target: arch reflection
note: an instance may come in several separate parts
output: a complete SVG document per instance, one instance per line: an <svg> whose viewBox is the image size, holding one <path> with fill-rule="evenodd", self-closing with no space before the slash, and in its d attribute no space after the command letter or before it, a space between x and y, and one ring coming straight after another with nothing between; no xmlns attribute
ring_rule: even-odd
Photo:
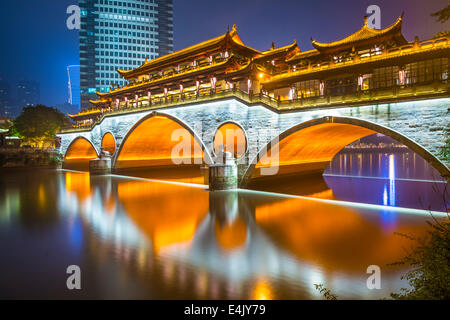
<svg viewBox="0 0 450 320"><path fill-rule="evenodd" d="M396 231L420 235L425 231L423 217L404 215L391 210L389 223L385 222L387 213L379 210L358 208L305 199L282 197L255 192L241 191L208 192L202 188L113 176L103 177L71 173L61 181L69 192L62 192L61 203L62 211L82 218L84 229L92 229L96 232L81 232L90 238L83 242L99 260L112 255L126 268L126 272L138 278L140 284L158 292L158 297L167 298L241 298L245 299L298 298L319 297L312 284L322 283L343 297L374 298L385 293L377 292L375 296L360 286L360 280L369 264L377 264L383 267L403 256L402 248L406 243L392 233ZM386 284L396 284L399 269L383 268ZM99 239L92 235L100 235Z"/></svg>

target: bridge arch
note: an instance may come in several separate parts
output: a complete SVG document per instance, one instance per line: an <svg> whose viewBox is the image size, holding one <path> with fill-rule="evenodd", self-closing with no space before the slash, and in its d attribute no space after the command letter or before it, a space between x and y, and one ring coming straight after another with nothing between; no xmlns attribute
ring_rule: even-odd
<svg viewBox="0 0 450 320"><path fill-rule="evenodd" d="M114 154L116 150L116 141L112 132L108 131L103 135L101 142L101 146L104 150L109 152L110 154L111 155L115 155Z"/></svg>
<svg viewBox="0 0 450 320"><path fill-rule="evenodd" d="M242 157L246 153L248 149L248 136L246 131L242 125L236 121L232 120L227 120L220 123L217 127L215 131L213 136L212 147L212 152L216 157L219 150L219 146L225 142L227 137L226 130L230 129L234 131L233 151L234 155L237 159ZM223 141L220 141L218 134L220 132Z"/></svg>
<svg viewBox="0 0 450 320"><path fill-rule="evenodd" d="M205 163L209 164L213 163L212 157L204 143L194 130L182 120L170 114L153 111L134 124L132 128L128 130L117 152L114 160L113 167L117 169L126 168L132 168L156 165L174 165L172 161L171 154L173 147L180 143L177 141L172 141L172 133L179 128L181 134L186 133L191 137L191 146L197 144L191 154L193 158L197 157L197 161L200 156Z"/></svg>
<svg viewBox="0 0 450 320"><path fill-rule="evenodd" d="M67 168L87 170L89 167L89 160L97 158L99 153L94 144L90 140L83 136L79 136L73 139L67 148L64 157L64 166Z"/></svg>
<svg viewBox="0 0 450 320"><path fill-rule="evenodd" d="M278 165L278 171L274 174L306 173L323 172L335 155L347 145L359 139L374 133L381 133L394 139L408 147L427 161L438 171L441 176L449 180L450 176L450 170L441 161L419 144L400 133L394 130L369 121L348 117L340 117L328 116L304 122L287 129L261 149L250 163L241 180L240 186L244 187L253 179L262 177L260 168L271 165Z"/></svg>

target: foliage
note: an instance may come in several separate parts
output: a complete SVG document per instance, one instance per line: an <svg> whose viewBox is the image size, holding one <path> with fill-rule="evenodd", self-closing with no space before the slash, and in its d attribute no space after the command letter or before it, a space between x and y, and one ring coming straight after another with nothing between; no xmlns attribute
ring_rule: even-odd
<svg viewBox="0 0 450 320"><path fill-rule="evenodd" d="M392 265L408 265L412 267L401 279L407 279L412 289L401 288L401 293L392 293L391 297L395 299L424 299L428 300L441 299L450 299L450 268L449 264L450 254L450 235L449 231L450 225L450 220L447 219L443 222L435 221L427 221L431 228L423 238L417 238L403 234L400 235L418 243L406 255L402 260Z"/></svg>
<svg viewBox="0 0 450 320"><path fill-rule="evenodd" d="M62 157L60 154L52 152L45 150L29 148L21 148L11 149L8 148L4 149L0 149L0 167L35 167L42 166L59 167L63 162Z"/></svg>
<svg viewBox="0 0 450 320"><path fill-rule="evenodd" d="M439 155L445 160L449 160L450 158L450 138L449 136L446 140L446 142L445 146L441 147L440 153Z"/></svg>
<svg viewBox="0 0 450 320"><path fill-rule="evenodd" d="M53 155L55 156L51 156L49 160L49 164L52 165L59 165L63 163L63 161L59 155Z"/></svg>
<svg viewBox="0 0 450 320"><path fill-rule="evenodd" d="M9 122L0 124L0 129L9 129L12 125L12 123Z"/></svg>
<svg viewBox="0 0 450 320"><path fill-rule="evenodd" d="M324 287L323 284L314 284L315 288L323 295L326 300L337 300L338 297L336 295L332 294L330 290Z"/></svg>
<svg viewBox="0 0 450 320"><path fill-rule="evenodd" d="M432 17L437 17L437 19L435 19L439 22L444 23L449 20L450 16L450 4L447 5L447 6L440 10L431 14Z"/></svg>
<svg viewBox="0 0 450 320"><path fill-rule="evenodd" d="M23 139L40 146L46 141L50 141L55 138L57 130L59 130L67 121L66 116L54 108L41 105L34 106L36 107L30 106L25 107L19 117L18 117L13 121L13 125L11 129L11 133L20 137Z"/></svg>
<svg viewBox="0 0 450 320"><path fill-rule="evenodd" d="M436 17L436 20L439 22L444 23L449 20L450 16L450 4L447 5L447 6L440 10L431 14L432 17ZM436 37L450 36L450 31L448 30L446 31L442 31L437 34L436 33Z"/></svg>

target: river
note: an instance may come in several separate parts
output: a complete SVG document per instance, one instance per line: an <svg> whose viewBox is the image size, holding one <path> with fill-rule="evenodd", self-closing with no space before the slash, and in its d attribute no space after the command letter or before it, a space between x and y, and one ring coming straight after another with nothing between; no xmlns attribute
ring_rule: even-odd
<svg viewBox="0 0 450 320"><path fill-rule="evenodd" d="M407 269L388 265L403 257L405 249L415 244L395 232L425 236L431 209L436 217L443 216L446 204L442 200L444 182L433 176L426 164L409 152L383 153L342 153L336 156L323 176L289 180L252 190L209 192L195 174L184 172L185 179L170 174L166 176L159 170L158 175L134 173L104 176L92 176L88 173L68 170L3 170L0 177L0 298L196 299L322 299L314 284L322 284L340 298L353 299L375 299L386 297L408 284L399 278ZM66 285L68 265L78 265L81 270L81 290L68 290ZM381 289L368 289L366 283L369 265L378 265L381 271Z"/></svg>

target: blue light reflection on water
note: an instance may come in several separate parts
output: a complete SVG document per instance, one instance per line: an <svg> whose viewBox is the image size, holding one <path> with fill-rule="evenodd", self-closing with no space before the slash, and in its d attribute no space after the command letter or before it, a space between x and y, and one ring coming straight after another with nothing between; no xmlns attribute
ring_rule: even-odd
<svg viewBox="0 0 450 320"><path fill-rule="evenodd" d="M395 156L394 154L390 154L388 160L389 161L388 168L388 177L389 181L388 182L384 184L383 195L383 205L396 206L396 197L395 178L396 180L395 171Z"/></svg>
<svg viewBox="0 0 450 320"><path fill-rule="evenodd" d="M336 198L340 200L368 203L394 207L414 208L423 210L446 211L446 205L444 199L449 197L445 181L434 168L418 155L407 149L399 152L348 152L344 150L336 156L325 171L324 179Z"/></svg>
<svg viewBox="0 0 450 320"><path fill-rule="evenodd" d="M83 231L82 222L79 218L75 218L74 220L73 218L70 228L70 234L71 244L74 250L78 252L80 252L82 248L83 244Z"/></svg>

